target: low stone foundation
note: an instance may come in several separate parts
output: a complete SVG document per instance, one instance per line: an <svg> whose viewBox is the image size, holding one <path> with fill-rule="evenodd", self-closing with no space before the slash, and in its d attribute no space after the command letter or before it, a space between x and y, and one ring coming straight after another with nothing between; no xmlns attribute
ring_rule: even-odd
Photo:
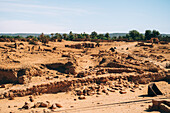
<svg viewBox="0 0 170 113"><path fill-rule="evenodd" d="M26 79L29 77L36 76L38 76L42 74L40 70L33 67L32 68L20 69L0 69L0 82L1 84L10 83L23 83L27 81Z"/></svg>
<svg viewBox="0 0 170 113"><path fill-rule="evenodd" d="M2 99L5 98L9 98L11 95L15 97L20 97L28 95L32 95L33 94L37 95L45 93L53 93L64 92L71 91L73 89L90 84L94 83L101 84L99 83L105 84L109 81L111 81L119 79L126 80L136 83L147 83L151 81L160 80L161 80L167 77L166 76L164 73L157 73L153 74L151 73L147 73L149 74L144 74L137 76L133 75L129 76L116 76L112 75L106 76L99 76L95 78L90 78L88 77L71 80L67 80L55 82L41 84L24 89L20 90L16 90L14 89L4 93L0 95L1 100Z"/></svg>

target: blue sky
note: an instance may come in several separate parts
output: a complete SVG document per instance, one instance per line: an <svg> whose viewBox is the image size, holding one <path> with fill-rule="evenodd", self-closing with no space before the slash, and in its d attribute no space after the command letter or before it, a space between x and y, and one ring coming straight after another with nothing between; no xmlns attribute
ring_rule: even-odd
<svg viewBox="0 0 170 113"><path fill-rule="evenodd" d="M148 29L154 30L152 29L158 30L162 33L170 33L170 0L0 0L0 32L7 33L43 33L41 32L48 33L57 33L55 32L63 33L67 33L71 31L78 33L84 32L89 33L95 31L101 33L107 33L105 32L113 33L120 32L118 33L127 32L134 29L140 32L144 32Z"/></svg>

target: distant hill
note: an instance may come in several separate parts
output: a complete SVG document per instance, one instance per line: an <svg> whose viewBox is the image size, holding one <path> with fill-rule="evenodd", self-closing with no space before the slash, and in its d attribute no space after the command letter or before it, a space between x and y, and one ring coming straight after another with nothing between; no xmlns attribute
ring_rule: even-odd
<svg viewBox="0 0 170 113"><path fill-rule="evenodd" d="M17 35L24 37L26 37L31 35L32 36L36 36L37 37L41 34L35 33L13 33L15 34L11 33L0 33L0 37L1 35L14 36L19 36Z"/></svg>
<svg viewBox="0 0 170 113"><path fill-rule="evenodd" d="M34 36L38 37L40 34L41 33L0 33L0 37L2 35L15 36L19 36L17 35L24 37L31 36L29 35ZM117 36L115 37L122 36L126 36L127 33L110 33L110 35L109 33L110 37ZM44 34L47 35L51 35L49 34ZM61 34L62 34L62 33L61 32ZM74 32L74 34L75 34L75 33Z"/></svg>
<svg viewBox="0 0 170 113"><path fill-rule="evenodd" d="M110 33L110 35L109 33L110 37L114 37L123 36L127 36L125 35L129 33Z"/></svg>
<svg viewBox="0 0 170 113"><path fill-rule="evenodd" d="M38 37L41 33L0 33L0 37L1 35L14 36L18 36L19 35L23 37L26 37L32 35L30 36L34 36ZM125 35L129 33L109 33L110 37L114 37L123 36L127 36ZM163 36L170 36L170 34L160 34ZM47 35L51 35L49 34L44 34ZM61 34L63 34L62 32Z"/></svg>
<svg viewBox="0 0 170 113"><path fill-rule="evenodd" d="M170 36L170 34L161 34L161 36Z"/></svg>

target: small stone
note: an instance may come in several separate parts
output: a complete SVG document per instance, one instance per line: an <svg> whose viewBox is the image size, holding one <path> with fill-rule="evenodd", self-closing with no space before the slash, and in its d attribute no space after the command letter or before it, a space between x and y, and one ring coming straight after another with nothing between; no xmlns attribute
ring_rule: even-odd
<svg viewBox="0 0 170 113"><path fill-rule="evenodd" d="M132 92L135 92L135 90L133 89L129 90Z"/></svg>
<svg viewBox="0 0 170 113"><path fill-rule="evenodd" d="M10 100L14 100L14 96L10 96L9 99Z"/></svg>
<svg viewBox="0 0 170 113"><path fill-rule="evenodd" d="M41 102L40 105L40 107L47 107L49 105L47 103Z"/></svg>
<svg viewBox="0 0 170 113"><path fill-rule="evenodd" d="M134 88L139 88L139 86L140 85L136 84L135 83Z"/></svg>
<svg viewBox="0 0 170 113"><path fill-rule="evenodd" d="M123 88L119 88L119 90L125 90Z"/></svg>
<svg viewBox="0 0 170 113"><path fill-rule="evenodd" d="M115 84L115 87L120 87L120 85L119 84Z"/></svg>
<svg viewBox="0 0 170 113"><path fill-rule="evenodd" d="M57 103L56 103L54 104L59 108L63 107L59 104Z"/></svg>
<svg viewBox="0 0 170 113"><path fill-rule="evenodd" d="M77 98L81 100L86 99L85 97L79 97Z"/></svg>
<svg viewBox="0 0 170 113"><path fill-rule="evenodd" d="M25 102L25 105L21 108L25 109L29 109L30 107L29 103Z"/></svg>
<svg viewBox="0 0 170 113"><path fill-rule="evenodd" d="M4 99L5 98L4 95L0 95L0 99Z"/></svg>
<svg viewBox="0 0 170 113"><path fill-rule="evenodd" d="M39 92L36 92L36 95L39 95Z"/></svg>
<svg viewBox="0 0 170 113"><path fill-rule="evenodd" d="M144 107L144 105L139 105L142 107Z"/></svg>
<svg viewBox="0 0 170 113"><path fill-rule="evenodd" d="M128 87L128 84L123 84L124 87Z"/></svg>
<svg viewBox="0 0 170 113"><path fill-rule="evenodd" d="M33 107L36 108L38 108L40 105L39 101L38 103L35 103Z"/></svg>
<svg viewBox="0 0 170 113"><path fill-rule="evenodd" d="M83 95L83 92L79 90L78 92L77 90L77 95Z"/></svg>
<svg viewBox="0 0 170 113"><path fill-rule="evenodd" d="M34 99L32 98L29 99L31 100L29 101L34 102Z"/></svg>
<svg viewBox="0 0 170 113"><path fill-rule="evenodd" d="M106 93L106 90L104 89L101 91L104 93Z"/></svg>
<svg viewBox="0 0 170 113"><path fill-rule="evenodd" d="M127 92L122 90L118 92L121 94L126 94Z"/></svg>
<svg viewBox="0 0 170 113"><path fill-rule="evenodd" d="M98 95L101 95L101 92L97 92Z"/></svg>
<svg viewBox="0 0 170 113"><path fill-rule="evenodd" d="M6 91L4 94L4 97L8 97L9 95L8 91L7 93Z"/></svg>
<svg viewBox="0 0 170 113"><path fill-rule="evenodd" d="M51 107L51 109L56 109L56 104L53 104Z"/></svg>
<svg viewBox="0 0 170 113"><path fill-rule="evenodd" d="M117 90L119 90L119 88L113 87L112 88L112 89Z"/></svg>

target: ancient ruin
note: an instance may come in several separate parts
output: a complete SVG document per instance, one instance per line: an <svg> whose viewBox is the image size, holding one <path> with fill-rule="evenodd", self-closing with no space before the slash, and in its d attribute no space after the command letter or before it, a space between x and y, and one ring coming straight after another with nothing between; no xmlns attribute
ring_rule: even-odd
<svg viewBox="0 0 170 113"><path fill-rule="evenodd" d="M64 92L69 92L73 95L79 100L86 100L87 96L96 96L104 94L108 96L113 93L121 95L128 95L129 91L133 93L143 90L143 85L147 85L151 82L163 80L165 81L169 81L169 69L166 64L170 62L169 55L169 45L156 44L152 44L152 47L148 44L133 42L100 42L100 46L96 46L94 42L74 42L68 41L56 42L52 42L45 44L38 42L37 45L31 44L27 42L19 41L13 42L0 42L0 59L0 81L1 85L0 96L1 102L4 98L13 101L18 97L25 97L32 95L36 97L37 96L48 94L56 94ZM64 104L62 105L53 103L53 104L44 101L40 102L33 102L35 101L34 97L30 97L30 101L21 106L21 110L28 109L42 108L44 107L49 110L55 110L61 108ZM168 94L163 92L163 94L168 96ZM159 54L155 54L155 50ZM34 105L30 104L34 103Z"/></svg>

